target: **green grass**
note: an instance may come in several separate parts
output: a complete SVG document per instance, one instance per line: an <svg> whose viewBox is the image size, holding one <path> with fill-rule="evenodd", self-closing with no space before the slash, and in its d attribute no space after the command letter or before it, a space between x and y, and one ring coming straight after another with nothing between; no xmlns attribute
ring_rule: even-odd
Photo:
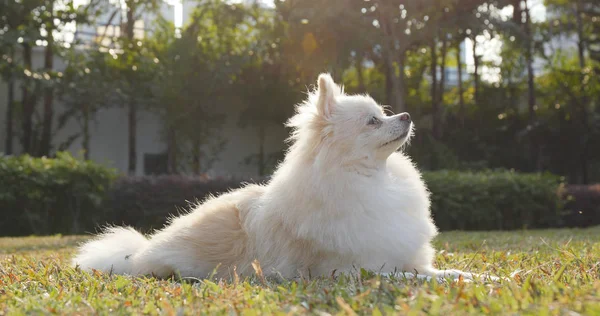
<svg viewBox="0 0 600 316"><path fill-rule="evenodd" d="M600 227L591 229L474 233L453 232L442 234L435 242L440 251L436 263L439 268L456 268L477 272L489 272L501 276L514 275L513 279L494 284L454 282L445 283L382 279L371 274L358 276L296 281L266 280L260 277L247 280L206 281L194 284L148 278L138 278L80 272L68 267L75 245L86 237L60 237L0 238L0 314L153 314L318 314L322 315L344 313L371 314L431 314L460 315L467 314L556 315L600 315Z"/></svg>

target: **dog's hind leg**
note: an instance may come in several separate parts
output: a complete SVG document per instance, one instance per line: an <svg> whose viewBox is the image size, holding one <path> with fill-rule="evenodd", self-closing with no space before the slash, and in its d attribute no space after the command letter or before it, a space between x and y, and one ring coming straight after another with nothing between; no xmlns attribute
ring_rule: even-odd
<svg viewBox="0 0 600 316"><path fill-rule="evenodd" d="M211 276L223 277L229 274L229 269L236 266L240 273L247 271L251 261L246 256L249 238L242 224L241 211L237 204L240 199L234 199L235 195L230 193L207 201L188 214L179 217L173 220L169 226L152 236L148 246L133 257L138 274L154 274L162 277L172 274L177 277L204 278Z"/></svg>

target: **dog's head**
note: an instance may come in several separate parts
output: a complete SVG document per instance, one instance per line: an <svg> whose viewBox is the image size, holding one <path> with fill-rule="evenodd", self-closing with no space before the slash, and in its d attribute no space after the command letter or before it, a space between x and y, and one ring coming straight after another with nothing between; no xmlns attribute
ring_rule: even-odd
<svg viewBox="0 0 600 316"><path fill-rule="evenodd" d="M288 125L294 128L291 139L296 142L295 147L302 146L303 150L312 152L316 155L316 159L334 159L339 163L350 163L367 160L372 162L385 161L387 157L404 145L412 135L413 125L408 113L404 113L388 116L385 112L383 107L379 105L370 97L366 95L347 95L333 80L329 74L321 74L318 79L318 88L305 102L298 107L298 114L289 121Z"/></svg>

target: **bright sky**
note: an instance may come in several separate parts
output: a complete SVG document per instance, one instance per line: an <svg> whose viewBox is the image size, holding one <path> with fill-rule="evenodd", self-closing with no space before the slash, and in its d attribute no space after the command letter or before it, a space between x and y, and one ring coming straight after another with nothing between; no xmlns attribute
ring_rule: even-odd
<svg viewBox="0 0 600 316"><path fill-rule="evenodd" d="M498 38L493 38L488 34L477 36L478 45L477 54L482 56L483 60L499 65L502 61L499 55L502 44ZM165 2L173 7L174 14L173 19L175 27L180 28L183 26L184 16L182 1L193 1L191 0L165 0ZM540 21L546 19L546 9L543 4L543 0L529 0L531 13L533 21ZM473 44L471 40L467 39L465 43L465 63L470 71L473 64L473 54L472 50ZM75 29L75 25L67 25L64 32L55 35L66 42L71 42ZM482 80L496 81L498 77L495 69L483 68ZM499 11L499 16L505 19L512 15L512 6ZM273 6L273 0L257 0L261 3L267 6ZM255 0L227 0L231 3L237 3L252 2ZM89 0L75 0L76 5L85 3ZM122 3L124 0L113 0L113 1Z"/></svg>
<svg viewBox="0 0 600 316"><path fill-rule="evenodd" d="M486 34L487 36L483 35L477 36L478 45L477 54L481 56L483 61L493 62L494 64L499 66L503 59L499 55L502 45L501 41L498 37L493 38ZM542 21L546 19L546 9L543 3L543 0L529 0L529 2L532 21ZM499 69L484 67L482 70L482 79L489 81L494 82L499 80ZM472 71L474 59L472 50L473 42L468 38L465 43L466 56L465 61L468 70ZM506 19L512 15L513 11L513 7L508 7L500 11L500 17Z"/></svg>

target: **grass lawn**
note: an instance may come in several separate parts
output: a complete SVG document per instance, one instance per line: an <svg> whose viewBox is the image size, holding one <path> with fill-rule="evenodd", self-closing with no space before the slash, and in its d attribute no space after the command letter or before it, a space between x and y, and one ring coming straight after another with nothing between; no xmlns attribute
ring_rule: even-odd
<svg viewBox="0 0 600 316"><path fill-rule="evenodd" d="M451 232L442 234L435 242L438 249L437 266L441 268L456 268L476 272L489 272L501 276L515 275L512 280L494 284L453 282L445 283L413 281L394 279L382 279L372 275L298 281L285 281L253 279L192 283L180 283L170 280L103 275L99 273L85 273L67 267L75 245L87 237L48 237L0 238L0 314L169 314L318 314L322 315L342 313L373 314L440 314L451 315L474 314L562 315L600 315L600 227L588 229L476 233Z"/></svg>

